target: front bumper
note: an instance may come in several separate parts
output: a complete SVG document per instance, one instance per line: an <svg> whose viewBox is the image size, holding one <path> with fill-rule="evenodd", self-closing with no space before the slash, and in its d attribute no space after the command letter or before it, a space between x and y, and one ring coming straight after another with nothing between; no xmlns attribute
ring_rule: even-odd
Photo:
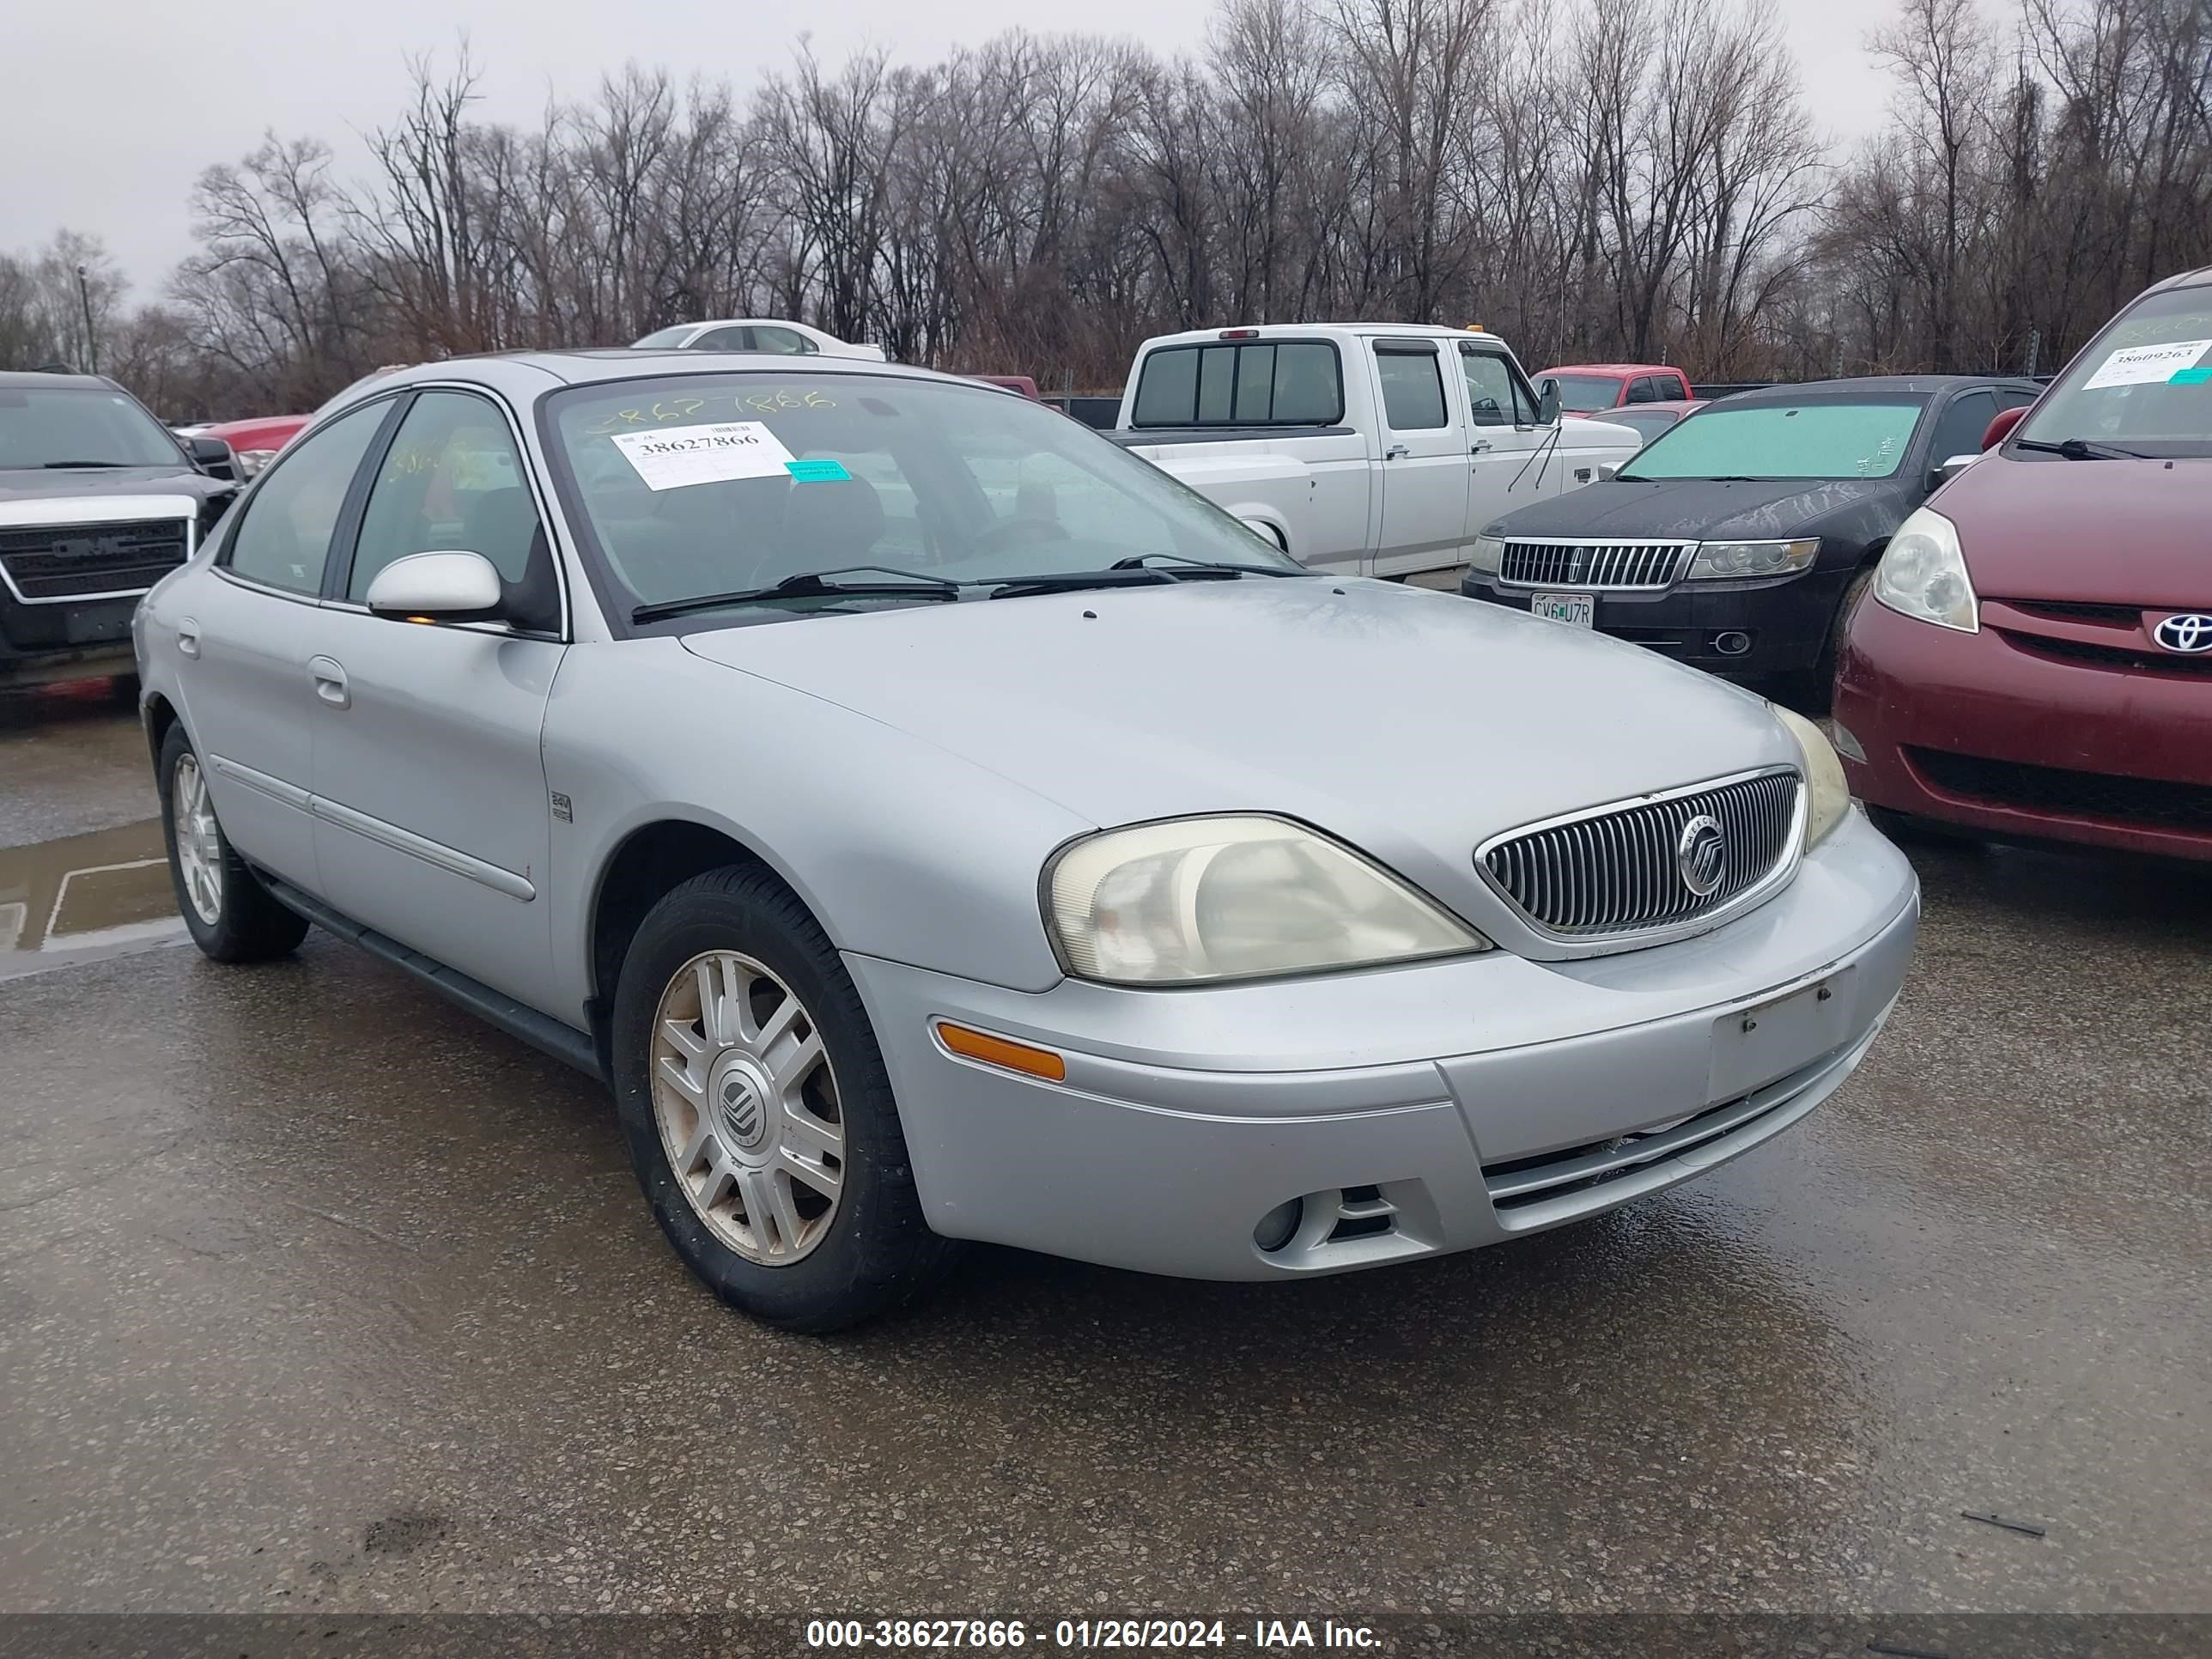
<svg viewBox="0 0 2212 1659"><path fill-rule="evenodd" d="M1758 581L1717 583L1681 581L1656 592L1596 591L1593 620L1595 629L1709 672L1744 678L1807 672L1819 663L1851 571L1815 568L1796 576ZM1506 586L1470 570L1462 579L1462 595L1526 611L1534 591L1578 591L1571 581L1542 590ZM1735 635L1745 636L1741 649L1726 649Z"/></svg>
<svg viewBox="0 0 2212 1659"><path fill-rule="evenodd" d="M848 957L890 1069L924 1211L936 1231L1133 1269L1202 1279L1258 1279L1334 1272L1477 1247L1601 1212L1690 1177L1781 1132L1839 1085L1868 1049L1900 988L1917 923L1917 884L1902 856L1855 813L1767 904L1712 933L1671 945L1567 963L1537 963L1504 953L1368 973L1181 991L1133 991L1067 981L1042 994L1017 993L868 957ZM1060 1085L955 1057L933 1036L944 1018L1052 1048L1066 1059ZM1296 1234L1278 1249L1260 1249L1255 1226L1291 1200L1302 1203Z"/></svg>
<svg viewBox="0 0 2212 1659"><path fill-rule="evenodd" d="M2212 858L2212 678L2177 669L2166 674L2051 659L2011 645L1992 627L1971 635L1902 617L1870 600L1856 608L1838 665L1833 714L1866 756L1844 761L1854 794L1873 805L2002 838L2065 841L2132 852L2203 860Z"/></svg>
<svg viewBox="0 0 2212 1659"><path fill-rule="evenodd" d="M94 599L44 606L24 605L0 593L0 686L34 684L131 672L134 665L131 622L138 599L134 595L112 599Z"/></svg>

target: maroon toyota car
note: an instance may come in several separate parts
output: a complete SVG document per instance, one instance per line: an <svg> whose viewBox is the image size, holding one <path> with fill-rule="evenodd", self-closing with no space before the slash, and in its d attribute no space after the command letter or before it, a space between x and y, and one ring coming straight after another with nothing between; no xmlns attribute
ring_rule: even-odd
<svg viewBox="0 0 2212 1659"><path fill-rule="evenodd" d="M2212 267L2172 277L2140 295L2098 335L2023 416L1999 416L1983 453L1900 526L1850 619L1837 673L1834 732L1855 792L1871 806L2002 838L2065 841L2212 860Z"/></svg>

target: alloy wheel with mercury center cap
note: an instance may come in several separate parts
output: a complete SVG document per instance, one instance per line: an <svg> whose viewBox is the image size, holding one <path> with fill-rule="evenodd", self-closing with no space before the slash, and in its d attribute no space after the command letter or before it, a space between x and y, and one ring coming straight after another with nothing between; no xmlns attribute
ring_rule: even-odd
<svg viewBox="0 0 2212 1659"><path fill-rule="evenodd" d="M179 759L173 774L173 805L177 860L187 899L201 921L212 927L221 921L222 847L204 778L195 757L188 751Z"/></svg>
<svg viewBox="0 0 2212 1659"><path fill-rule="evenodd" d="M720 1242L750 1262L780 1267L800 1261L823 1243L837 1215L845 1184L845 1132L835 1077L817 1024L794 991L762 963L734 951L715 950L694 957L672 976L658 1001L651 1042L651 1091L654 1116L669 1164L692 1210Z"/></svg>

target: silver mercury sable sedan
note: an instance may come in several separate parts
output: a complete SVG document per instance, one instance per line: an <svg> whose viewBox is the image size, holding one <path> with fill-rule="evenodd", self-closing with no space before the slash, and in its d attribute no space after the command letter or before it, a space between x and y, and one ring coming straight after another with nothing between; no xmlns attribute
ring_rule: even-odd
<svg viewBox="0 0 2212 1659"><path fill-rule="evenodd" d="M513 1034L608 1081L645 1194L676 1251L723 1298L780 1326L828 1330L915 1294L967 1238L1171 1275L1280 1280L1465 1250L1593 1214L1689 1178L1781 1132L1834 1090L1864 1055L1899 992L1918 918L1912 872L1851 805L1830 744L1796 715L1626 644L1439 592L1309 574L1182 485L1048 409L983 386L870 362L623 351L512 356L428 365L366 382L329 405L138 611L136 647L180 908L206 954L234 963L290 951L311 921L380 955Z"/></svg>

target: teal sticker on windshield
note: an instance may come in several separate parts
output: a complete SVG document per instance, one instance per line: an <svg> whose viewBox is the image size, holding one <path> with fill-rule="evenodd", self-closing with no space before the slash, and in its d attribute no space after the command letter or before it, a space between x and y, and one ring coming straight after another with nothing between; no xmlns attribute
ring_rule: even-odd
<svg viewBox="0 0 2212 1659"><path fill-rule="evenodd" d="M849 482L853 477L844 465L836 459L825 458L787 460L784 465L795 483L821 482Z"/></svg>
<svg viewBox="0 0 2212 1659"><path fill-rule="evenodd" d="M2179 369L2171 375L2169 384L2179 385L2197 386L2212 384L2212 366Z"/></svg>

